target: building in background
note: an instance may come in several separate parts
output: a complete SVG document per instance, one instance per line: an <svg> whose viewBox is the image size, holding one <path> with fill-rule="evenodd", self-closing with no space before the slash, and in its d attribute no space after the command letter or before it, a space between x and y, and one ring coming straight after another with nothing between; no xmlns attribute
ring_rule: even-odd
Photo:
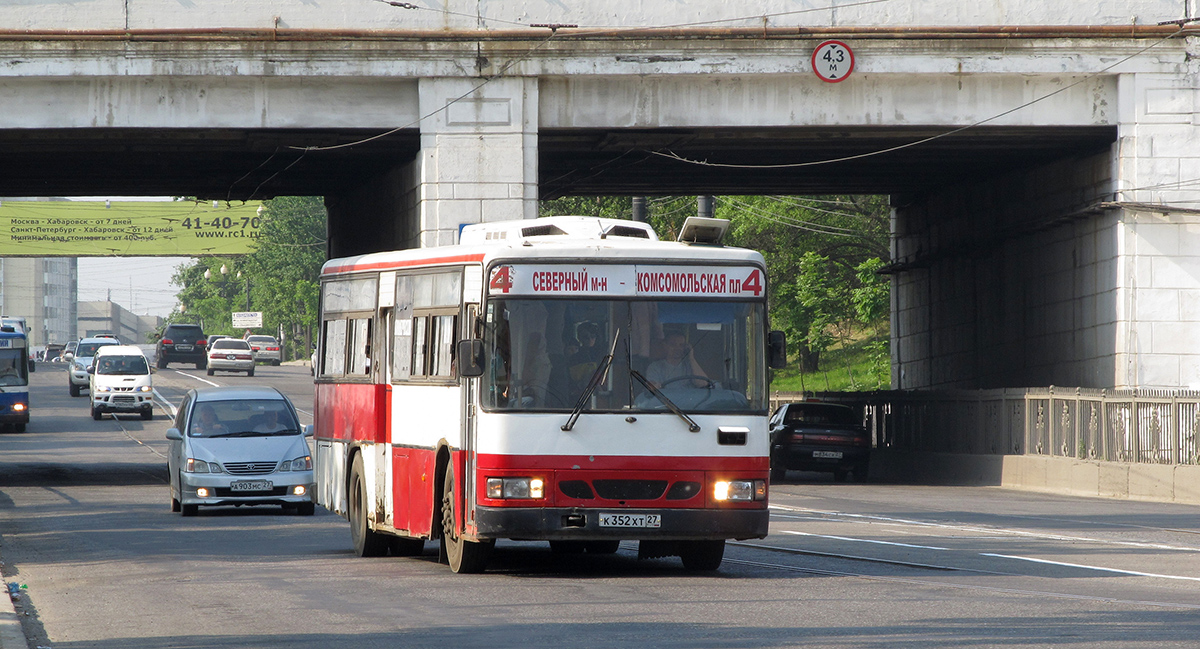
<svg viewBox="0 0 1200 649"><path fill-rule="evenodd" d="M110 301L78 302L78 338L95 336L100 333L113 333L125 344L145 344L149 342L149 335L157 332L163 324L163 317L150 315L136 315L117 304Z"/></svg>
<svg viewBox="0 0 1200 649"><path fill-rule="evenodd" d="M43 346L49 343L63 343L76 339L76 299L78 283L77 259L64 257L0 257L0 307L5 315L26 317L30 332L30 345Z"/></svg>

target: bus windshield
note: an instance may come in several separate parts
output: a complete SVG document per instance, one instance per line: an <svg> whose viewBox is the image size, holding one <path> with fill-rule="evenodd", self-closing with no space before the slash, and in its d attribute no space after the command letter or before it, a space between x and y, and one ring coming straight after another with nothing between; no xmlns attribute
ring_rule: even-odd
<svg viewBox="0 0 1200 649"><path fill-rule="evenodd" d="M494 410L547 411L570 412L585 394L589 383L596 383L582 406L584 412L668 411L664 396L686 412L758 413L767 410L764 362L764 306L761 302L652 300L492 299L485 312L485 345L490 365L484 375L483 407Z"/></svg>
<svg viewBox="0 0 1200 649"><path fill-rule="evenodd" d="M9 386L28 386L28 361L26 357L24 348L0 349L0 387Z"/></svg>

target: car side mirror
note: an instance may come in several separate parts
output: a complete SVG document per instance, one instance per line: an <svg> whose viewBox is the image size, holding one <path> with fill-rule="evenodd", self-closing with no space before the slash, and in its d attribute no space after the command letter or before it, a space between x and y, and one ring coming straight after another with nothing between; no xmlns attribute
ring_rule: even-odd
<svg viewBox="0 0 1200 649"><path fill-rule="evenodd" d="M95 374L96 369L94 365L93 365L86 367L86 372L89 374Z"/></svg>
<svg viewBox="0 0 1200 649"><path fill-rule="evenodd" d="M172 427L167 430L165 435L166 439L174 441L182 441L183 439L182 433L179 429Z"/></svg>
<svg viewBox="0 0 1200 649"><path fill-rule="evenodd" d="M70 352L65 352L62 356L65 362L72 362L74 358L74 354Z"/></svg>
<svg viewBox="0 0 1200 649"><path fill-rule="evenodd" d="M768 334L768 367L775 369L782 369L787 367L786 337L783 331L770 331Z"/></svg>
<svg viewBox="0 0 1200 649"><path fill-rule="evenodd" d="M468 339L459 341L457 348L457 358L460 377L471 378L482 376L484 372L485 360L483 341L479 339Z"/></svg>
<svg viewBox="0 0 1200 649"><path fill-rule="evenodd" d="M310 424L303 427L303 433L304 437L313 437L314 435L315 427Z"/></svg>

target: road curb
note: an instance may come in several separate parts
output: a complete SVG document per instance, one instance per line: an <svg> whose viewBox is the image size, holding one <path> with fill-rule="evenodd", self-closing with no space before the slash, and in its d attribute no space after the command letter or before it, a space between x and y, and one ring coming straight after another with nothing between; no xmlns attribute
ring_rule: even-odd
<svg viewBox="0 0 1200 649"><path fill-rule="evenodd" d="M28 645L12 600L8 593L7 582L3 582L4 586L3 593L0 593L0 649L28 649Z"/></svg>

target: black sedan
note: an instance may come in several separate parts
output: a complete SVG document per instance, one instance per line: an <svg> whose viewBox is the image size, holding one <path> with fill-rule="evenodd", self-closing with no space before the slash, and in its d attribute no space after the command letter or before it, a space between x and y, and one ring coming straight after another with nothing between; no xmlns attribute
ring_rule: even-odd
<svg viewBox="0 0 1200 649"><path fill-rule="evenodd" d="M857 482L865 482L867 478L871 440L870 436L857 409L841 404L813 402L799 402L782 405L775 411L770 421L771 449L771 479L776 482L783 481L788 470L832 472L836 481L844 481L851 472Z"/></svg>

